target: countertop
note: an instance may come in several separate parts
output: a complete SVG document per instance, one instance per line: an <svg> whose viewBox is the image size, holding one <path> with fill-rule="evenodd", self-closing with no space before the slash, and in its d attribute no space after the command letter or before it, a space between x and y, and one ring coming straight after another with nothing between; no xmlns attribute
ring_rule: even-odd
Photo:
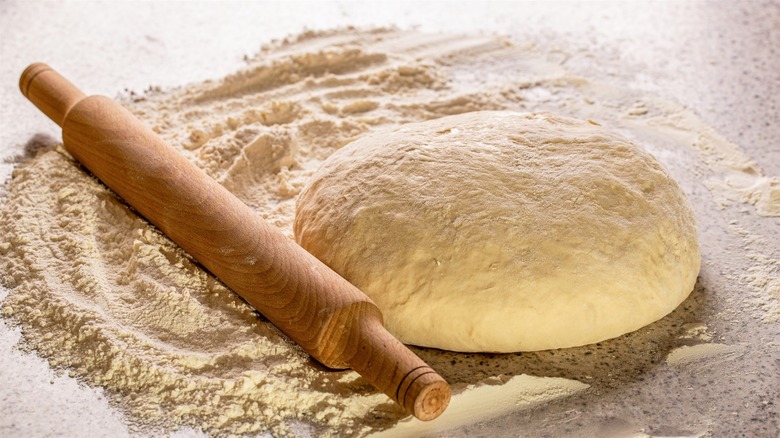
<svg viewBox="0 0 780 438"><path fill-rule="evenodd" d="M58 137L58 128L21 96L16 85L20 72L36 60L49 63L90 93L114 96L130 90L140 92L151 86L168 87L222 77L243 65L242 56L256 53L264 42L308 29L323 29L342 26L395 26L429 31L501 34L517 40L554 41L566 51L565 69L588 78L650 93L683 105L750 157L770 176L780 174L780 4L776 1L653 2L631 3L601 2L269 2L52 2L5 0L0 3L0 91L4 105L0 109L0 176L9 178L14 157L27 154L44 138ZM605 435L628 436L639 431L654 436L779 436L780 430L780 331L777 322L758 322L739 294L762 295L739 271L751 268L745 250L730 231L717 225L737 216L743 229L763 235L764 243L756 250L774 262L770 277L777 280L777 250L780 246L780 218L758 216L751 205L711 212L713 221L703 220L704 261L699 286L673 321L703 321L715 332L717 342L745 348L724 381L710 379L705 371L673 383L680 390L660 395L635 374L617 382L584 396L466 428L465 434L548 435ZM0 436L126 436L133 433L100 389L86 387L70 377L53 372L41 357L18 350L19 330L0 317ZM717 424L701 425L694 419L705 410ZM720 265L715 253L733 254L734 264ZM198 431L180 430L173 435L198 436ZM655 373L654 366L642 366L642 372Z"/></svg>

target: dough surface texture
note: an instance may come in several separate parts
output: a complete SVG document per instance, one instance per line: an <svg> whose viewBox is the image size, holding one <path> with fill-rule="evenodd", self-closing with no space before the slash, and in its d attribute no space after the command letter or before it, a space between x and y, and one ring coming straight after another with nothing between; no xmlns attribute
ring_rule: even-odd
<svg viewBox="0 0 780 438"><path fill-rule="evenodd" d="M368 135L342 148L327 159L303 190L297 204L294 230L297 242L370 296L382 310L388 330L405 343L456 351L514 352L570 347L597 342L625 334L657 320L674 310L692 291L701 264L693 215L687 199L660 164L625 138L591 123L550 114L485 111L450 116Z"/></svg>

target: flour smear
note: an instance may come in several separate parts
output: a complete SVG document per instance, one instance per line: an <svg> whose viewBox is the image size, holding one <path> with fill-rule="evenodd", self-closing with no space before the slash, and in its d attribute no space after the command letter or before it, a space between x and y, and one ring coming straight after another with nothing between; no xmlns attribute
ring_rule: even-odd
<svg viewBox="0 0 780 438"><path fill-rule="evenodd" d="M402 410L354 372L325 370L79 166L61 147L52 147L18 164L8 185L0 216L2 284L10 290L1 313L23 333L20 348L36 352L54 367L92 386L101 387L134 429L168 432L189 426L213 434L243 434L357 436L409 425ZM602 123L618 129L671 137L701 154L724 207L739 202L756 205L760 214L776 214L777 183L727 143L698 147L715 134L685 109L636 93L614 89L572 75L528 46L493 36L433 35L390 29L368 30L343 29L329 32L310 32L268 45L239 72L220 80L126 97L123 104L184 155L290 237L297 194L324 159L349 142L376 129L476 110L547 110ZM464 391L453 399L453 407L468 405L469 395L491 390L497 400L507 394L522 394L535 406L575 394L588 386L575 380L545 377L491 375L492 370L459 367L457 360L441 359L435 368ZM776 274L758 260L753 273L763 279ZM453 354L425 350L428 361ZM469 413L469 422L483 421L490 413ZM442 432L452 424L426 430Z"/></svg>

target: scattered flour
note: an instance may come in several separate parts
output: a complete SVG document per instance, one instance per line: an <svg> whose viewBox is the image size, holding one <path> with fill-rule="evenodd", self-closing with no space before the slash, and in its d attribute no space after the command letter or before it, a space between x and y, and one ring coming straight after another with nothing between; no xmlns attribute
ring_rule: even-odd
<svg viewBox="0 0 780 438"><path fill-rule="evenodd" d="M722 208L728 207L736 202L755 205L757 213L762 216L780 216L780 179L775 176L767 176L759 166L736 146L709 127L702 126L694 114L680 107L672 109L670 102L660 101L657 104L667 107L667 112L671 109L674 113L649 118L643 122L656 129L675 130L687 137L690 144L699 151L703 160L717 173L705 181L705 185L709 188ZM699 129L691 130L691 127L699 125Z"/></svg>
<svg viewBox="0 0 780 438"><path fill-rule="evenodd" d="M563 438L701 438L708 435L706 431L681 431L672 435L668 434L655 435L646 433L643 427L628 420L611 417L585 426L581 428L574 434L567 435Z"/></svg>
<svg viewBox="0 0 780 438"><path fill-rule="evenodd" d="M706 343L689 346L683 346L673 350L667 355L666 362L669 366L687 369L691 371L701 371L727 361L731 361L741 356L746 350L745 346L739 345L728 345L713 343Z"/></svg>
<svg viewBox="0 0 780 438"><path fill-rule="evenodd" d="M776 323L780 321L780 262L773 252L765 249L771 245L766 238L752 232L745 228L736 219L729 222L729 229L735 234L741 237L743 247L751 265L739 276L742 283L747 285L753 298L755 306L761 310L759 315L766 323Z"/></svg>
<svg viewBox="0 0 780 438"><path fill-rule="evenodd" d="M679 338L687 340L694 340L692 339L708 342L712 340L712 335L709 331L708 327L704 324L700 322L695 322L691 323L683 324Z"/></svg>
<svg viewBox="0 0 780 438"><path fill-rule="evenodd" d="M169 431L189 426L214 434L268 433L275 435L357 436L407 425L403 411L354 372L326 371L74 162L61 147L49 147L16 167L0 209L0 279L10 292L1 305L3 316L18 326L22 334L21 348L36 352L55 368L103 389L135 429ZM310 32L269 45L240 72L221 80L127 97L123 103L169 143L291 237L296 196L321 162L336 150L369 131L475 110L553 111L607 125L642 137L643 147L660 139L674 143L667 149L649 150L666 164L665 155L687 146L699 152L706 167L699 168L722 205L737 201L755 205L759 215L777 215L777 182L739 154L739 149L713 136L714 132L685 109L633 92L612 88L568 74L557 62L549 61L532 47L489 36L429 35L407 31L346 29L328 32ZM529 377L523 367L499 373L466 355L466 368L448 352L422 351L442 375L464 391L454 398L446 416L461 414L471 422L489 418L492 403L481 413L469 411L471 400L485 396L502 401L502 409L531 407L579 392L587 386L573 379ZM752 275L759 282L776 277L777 261L756 258ZM729 347L693 347L703 357L739 355ZM693 362L689 350L675 351L667 359L671 365ZM756 291L774 312L780 295Z"/></svg>
<svg viewBox="0 0 780 438"><path fill-rule="evenodd" d="M454 395L446 411L438 418L429 422L423 422L411 416L389 429L370 436L378 438L383 437L399 438L406 437L418 437L424 434L445 432L454 428L505 415L511 412L530 408L562 397L566 397L587 389L589 385L573 380L558 378L544 378L525 375L519 375L507 379L503 376L487 379L477 385L470 385Z"/></svg>

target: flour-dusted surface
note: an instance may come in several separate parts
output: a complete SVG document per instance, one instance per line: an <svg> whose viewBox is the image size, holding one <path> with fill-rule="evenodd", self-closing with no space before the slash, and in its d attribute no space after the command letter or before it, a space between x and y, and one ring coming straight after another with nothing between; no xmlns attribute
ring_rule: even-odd
<svg viewBox="0 0 780 438"><path fill-rule="evenodd" d="M682 307L654 325L615 340L581 348L516 355L461 354L422 349L416 351L459 389L500 376L532 375L576 380L591 385L589 390L485 421L478 416L459 430L466 434L486 427L515 436L518 427L530 435L560 435L621 425L623 431L644 431L657 435L711 433L718 436L746 430L767 434L777 430L774 354L777 350L776 300L764 285L777 283L776 259L770 250L774 238L752 213L755 196L720 197L745 188L702 186L701 180L722 181L733 171L742 182L772 177L728 141L713 149L712 131L688 110L645 94L612 87L566 73L556 51L502 38L426 35L394 31L361 33L348 31L306 36L292 43L272 45L241 74L224 81L142 96L127 104L170 142L289 234L295 195L322 160L339 147L373 129L478 109L547 110L594 121L626 134L664 163L686 192L696 200L694 207L704 238L702 280ZM3 208L2 262L10 267L2 280L13 288L2 305L8 320L21 327L24 348L35 349L52 364L90 384L108 388L106 393L132 425L175 429L183 425L224 433L253 430L295 434L368 432L392 426L402 415L352 373L329 373L317 368L267 325L227 298L185 258L136 218L99 185L82 181L87 177L58 152L47 151L29 162L9 185ZM731 367L713 366L696 373L666 364L665 358L675 347L700 342L681 334L681 327L704 321L715 342L735 346L747 334L765 339L737 358L757 371L749 375ZM186 307L192 316L203 310L205 322L251 320L238 340L222 340L232 348L249 339L250 347L229 351L200 339L200 329L219 340L220 331L179 316ZM133 311L139 304L116 310L99 295L113 288L122 296L144 293L140 284L158 292L143 299L165 301L154 308L166 322ZM96 194L106 205L66 191L46 179L72 183L67 174L79 179L78 187ZM254 415L254 388L273 382L274 396L263 399L262 415ZM69 227L58 230L61 210L88 222L72 237ZM724 261L723 247L750 248L748 254ZM132 239L116 231L116 214L137 234ZM77 255L98 248L99 257L78 262ZM127 277L113 271L112 260L127 264ZM241 372L256 376L258 383L238 384ZM51 166L43 179L33 173L48 161ZM105 339L117 349L89 349ZM137 366L122 366L122 356L137 358ZM181 272L188 287L173 287ZM281 350L274 362L267 354L268 348ZM115 235L116 242L103 244L103 235ZM161 400L173 409L160 409L154 404ZM64 258L71 263L53 264L53 258ZM119 357L116 369L106 358ZM179 377L188 385L183 389L175 383ZM57 286L41 291L44 281ZM732 397L749 386L745 397ZM79 356L79 348L94 354ZM278 398L293 396L291 404Z"/></svg>
<svg viewBox="0 0 780 438"><path fill-rule="evenodd" d="M9 199L15 201L3 212L3 225L11 227L4 253L4 283L13 290L2 306L3 314L19 321L26 339L52 366L65 368L90 384L105 387L138 425L166 427L188 424L209 431L221 430L236 433L270 430L277 435L288 431L285 419L315 416L325 425L335 412L345 411L344 400L359 404L364 397L374 398L366 384L346 378L338 385L356 395L331 405L324 399L328 391L312 394L309 384L327 386L344 376L317 372L307 357L235 295L193 263L180 249L141 219L64 155L61 150L46 152L16 171ZM340 418L330 425L350 434L350 420Z"/></svg>
<svg viewBox="0 0 780 438"><path fill-rule="evenodd" d="M657 320L671 312L691 293L699 271L700 259L696 228L689 202L661 165L625 138L590 122L547 113L519 113L503 111L474 111L367 135L329 156L298 197L295 224L296 241L372 298L383 313L386 327L404 343L465 352L517 352L581 346L620 336Z"/></svg>
<svg viewBox="0 0 780 438"><path fill-rule="evenodd" d="M165 430L187 425L215 433L269 432L278 436L309 428L313 433L346 436L389 427L405 414L354 373L327 372L313 363L306 355L70 159L62 149L45 150L15 170L1 224L9 239L3 248L4 283L13 291L3 303L3 313L18 322L29 347L88 383L106 388L134 425ZM196 85L169 92L129 98L125 104L167 141L290 236L296 195L321 161L343 145L375 127L432 118L449 113L496 106L457 95L437 58L419 62L420 40L427 40L438 57L468 56L470 49L503 46L494 38L467 39L383 30L365 32L347 31L304 34L291 41L268 46L250 67L217 83Z"/></svg>

